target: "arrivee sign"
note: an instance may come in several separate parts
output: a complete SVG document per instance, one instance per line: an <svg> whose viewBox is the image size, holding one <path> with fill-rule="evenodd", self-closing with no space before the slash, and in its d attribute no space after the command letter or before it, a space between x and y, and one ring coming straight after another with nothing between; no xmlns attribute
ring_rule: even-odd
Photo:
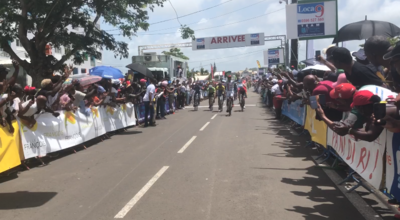
<svg viewBox="0 0 400 220"><path fill-rule="evenodd" d="M234 35L226 36L212 37L202 38L198 38L192 41L192 49L194 50L217 49L252 46L258 46L263 45L265 44L264 37L264 33L258 33L254 34Z"/></svg>

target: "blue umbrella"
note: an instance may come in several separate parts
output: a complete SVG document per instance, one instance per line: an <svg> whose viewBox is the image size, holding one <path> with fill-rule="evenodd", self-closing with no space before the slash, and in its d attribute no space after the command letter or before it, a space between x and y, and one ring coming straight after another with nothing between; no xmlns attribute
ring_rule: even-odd
<svg viewBox="0 0 400 220"><path fill-rule="evenodd" d="M120 70L110 66L97 66L89 70L90 75L101 76L99 77L110 79L117 79L124 78L124 76Z"/></svg>

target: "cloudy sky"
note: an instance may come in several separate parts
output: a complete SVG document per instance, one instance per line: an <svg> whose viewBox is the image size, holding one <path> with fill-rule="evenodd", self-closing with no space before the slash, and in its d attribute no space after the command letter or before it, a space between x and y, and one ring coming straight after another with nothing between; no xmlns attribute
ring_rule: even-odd
<svg viewBox="0 0 400 220"><path fill-rule="evenodd" d="M278 2L280 0L170 0L179 16L202 10L204 11L179 19L182 24L186 24L195 31L196 37L208 37L230 35L245 34L263 32L266 36L275 35L286 35L286 22L285 5ZM191 47L181 49L189 58L189 68L199 69L201 65L208 69L211 63L216 63L218 70L227 70L236 71L257 66L256 60L263 61L263 50L270 48L275 48L280 45L280 41L270 41L263 46L199 51L192 51ZM369 20L376 20L389 21L400 27L399 0L339 0L339 28L349 23L364 20L367 14ZM175 19L169 21L151 25L148 32L139 31L136 36L131 39L120 36L116 36L117 41L126 41L129 45L129 57L137 55L138 45L145 45L189 42L191 40L183 40L178 32L179 22ZM163 6L155 8L154 12L149 12L149 24L177 17L168 0ZM131 62L131 58L127 59L115 59L112 52L105 51L103 57L103 65L111 65L126 71L125 66ZM314 48L319 51L330 45L333 39L314 40ZM306 56L306 41L299 41L299 59L303 60ZM361 41L348 41L345 46L352 51L358 50ZM110 30L115 28L106 24L102 24L103 30ZM159 54L164 50L153 50ZM117 30L109 33L118 34Z"/></svg>

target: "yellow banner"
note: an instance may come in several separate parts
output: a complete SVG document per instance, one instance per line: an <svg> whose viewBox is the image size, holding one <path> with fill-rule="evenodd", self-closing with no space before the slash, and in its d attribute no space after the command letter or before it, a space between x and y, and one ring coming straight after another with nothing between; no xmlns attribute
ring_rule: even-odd
<svg viewBox="0 0 400 220"><path fill-rule="evenodd" d="M19 127L17 121L12 122L14 129L15 130L13 134L9 133L8 128L5 128L1 126L0 127L0 173L8 170L17 166L21 164L21 160L20 155L19 149L20 151L20 147Z"/></svg>
<svg viewBox="0 0 400 220"><path fill-rule="evenodd" d="M325 147L326 149L327 139L327 125L322 121L315 119L316 115L316 111L312 109L308 104L307 107L307 111L305 125L305 129L308 130L311 136L313 141Z"/></svg>
<svg viewBox="0 0 400 220"><path fill-rule="evenodd" d="M257 60L258 68L261 68L260 62Z"/></svg>

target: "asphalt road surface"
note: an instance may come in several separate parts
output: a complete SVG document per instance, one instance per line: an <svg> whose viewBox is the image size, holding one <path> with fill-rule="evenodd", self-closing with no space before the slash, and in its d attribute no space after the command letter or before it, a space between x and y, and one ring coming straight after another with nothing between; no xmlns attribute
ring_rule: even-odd
<svg viewBox="0 0 400 220"><path fill-rule="evenodd" d="M157 122L157 127L141 128L132 128L121 134L114 135L110 140L97 143L84 150L66 155L50 162L47 166L35 167L28 171L21 172L12 179L0 180L0 219L15 220L37 219L44 220L109 220L118 218L148 220L216 220L235 219L239 220L304 219L347 219L356 220L364 218L322 170L314 167L309 149L304 149L304 138L294 136L259 103L259 95L249 93L248 106L244 112L239 112L236 105L232 117L225 117L226 113L211 112L206 108L200 108L196 112L188 108Z"/></svg>

